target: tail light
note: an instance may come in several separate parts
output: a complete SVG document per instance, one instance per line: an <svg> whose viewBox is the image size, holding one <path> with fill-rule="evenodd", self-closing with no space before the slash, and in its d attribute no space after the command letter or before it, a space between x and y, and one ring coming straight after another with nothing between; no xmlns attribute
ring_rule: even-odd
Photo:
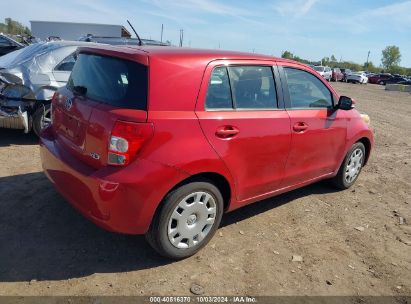
<svg viewBox="0 0 411 304"><path fill-rule="evenodd" d="M112 130L108 145L108 165L123 166L127 165L134 160L141 149L144 143L148 141L153 135L153 126L149 123L138 123L122 121L116 121Z"/></svg>

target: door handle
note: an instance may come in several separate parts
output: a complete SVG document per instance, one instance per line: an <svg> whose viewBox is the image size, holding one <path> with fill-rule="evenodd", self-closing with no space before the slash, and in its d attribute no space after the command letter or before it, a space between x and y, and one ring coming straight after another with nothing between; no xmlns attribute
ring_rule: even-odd
<svg viewBox="0 0 411 304"><path fill-rule="evenodd" d="M304 122L299 122L295 124L294 123L293 130L296 132L301 133L305 132L308 128L308 125Z"/></svg>
<svg viewBox="0 0 411 304"><path fill-rule="evenodd" d="M215 133L216 136L223 139L226 139L234 137L239 133L239 129L233 126L227 125L229 126L224 126L217 128L216 132Z"/></svg>

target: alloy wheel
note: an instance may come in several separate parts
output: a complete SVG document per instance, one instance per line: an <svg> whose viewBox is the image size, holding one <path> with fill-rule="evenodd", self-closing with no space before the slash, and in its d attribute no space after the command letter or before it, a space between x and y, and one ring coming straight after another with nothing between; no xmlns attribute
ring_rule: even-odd
<svg viewBox="0 0 411 304"><path fill-rule="evenodd" d="M46 108L45 108L43 112L43 115L41 116L40 125L41 130L47 127L51 124L51 111L50 107Z"/></svg>

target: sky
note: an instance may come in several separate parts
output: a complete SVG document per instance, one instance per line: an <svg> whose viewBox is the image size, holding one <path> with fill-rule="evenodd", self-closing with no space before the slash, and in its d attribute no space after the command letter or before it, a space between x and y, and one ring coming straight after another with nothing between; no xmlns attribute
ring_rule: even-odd
<svg viewBox="0 0 411 304"><path fill-rule="evenodd" d="M244 51L280 56L283 51L288 50L302 58L314 61L333 55L338 59L362 63L366 62L370 50L370 61L378 67L381 63L381 52L387 45L398 45L402 55L400 66L411 67L411 0L255 0L251 1L235 0L114 0L39 0L35 1L19 0L8 1L0 0L0 20L8 17L21 22L25 25L30 26L29 20L83 22L125 25L128 29L127 18L131 22L141 37L160 40L161 24L165 24L163 40L170 40L173 44L178 45L180 28L184 30L184 45L192 47Z"/></svg>

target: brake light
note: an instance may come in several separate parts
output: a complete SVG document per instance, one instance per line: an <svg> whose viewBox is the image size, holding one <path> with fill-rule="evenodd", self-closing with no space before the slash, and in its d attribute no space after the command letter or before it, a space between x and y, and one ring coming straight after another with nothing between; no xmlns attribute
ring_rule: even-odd
<svg viewBox="0 0 411 304"><path fill-rule="evenodd" d="M127 165L134 160L145 142L151 138L153 134L153 128L152 124L146 123L138 123L122 121L116 121L112 130L108 145L108 165L123 166Z"/></svg>

